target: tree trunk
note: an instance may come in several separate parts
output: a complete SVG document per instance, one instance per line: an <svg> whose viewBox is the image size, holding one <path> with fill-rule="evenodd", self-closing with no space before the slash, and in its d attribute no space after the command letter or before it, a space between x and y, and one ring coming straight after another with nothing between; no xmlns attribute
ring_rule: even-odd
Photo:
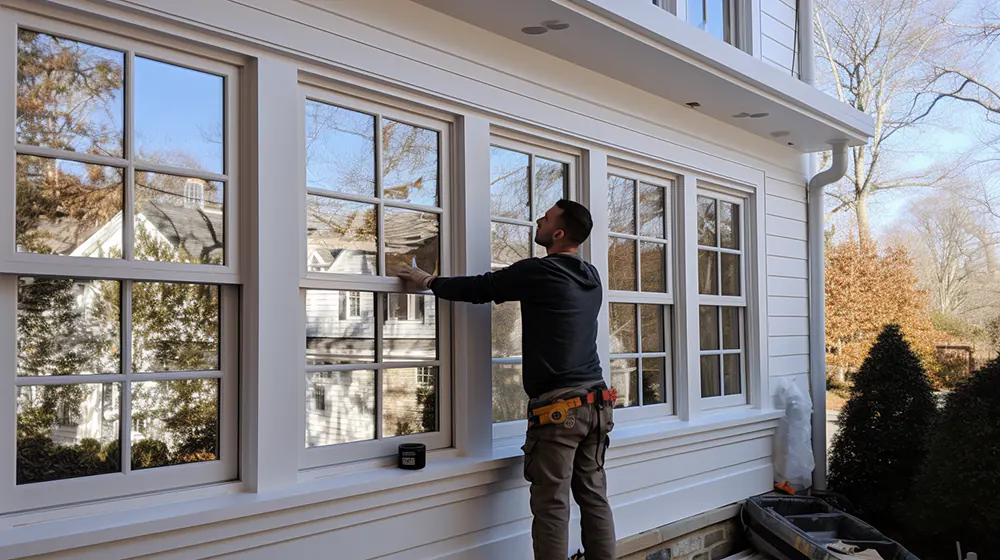
<svg viewBox="0 0 1000 560"><path fill-rule="evenodd" d="M865 242L869 240L870 236L870 222L868 204L868 193L860 193L855 204L855 209L858 226L859 241Z"/></svg>

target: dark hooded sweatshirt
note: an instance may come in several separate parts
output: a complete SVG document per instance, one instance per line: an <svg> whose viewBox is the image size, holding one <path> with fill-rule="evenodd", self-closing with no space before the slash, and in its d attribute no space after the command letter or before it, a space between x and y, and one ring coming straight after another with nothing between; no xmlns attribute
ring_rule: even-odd
<svg viewBox="0 0 1000 560"><path fill-rule="evenodd" d="M448 300L480 304L491 302L520 301L522 322L523 387L530 398L536 398L550 390L596 385L602 382L602 372L596 345L598 316L602 301L601 279L596 268L575 255L558 254L540 258L525 259L498 271L470 277L436 278L430 286L436 296Z"/></svg>

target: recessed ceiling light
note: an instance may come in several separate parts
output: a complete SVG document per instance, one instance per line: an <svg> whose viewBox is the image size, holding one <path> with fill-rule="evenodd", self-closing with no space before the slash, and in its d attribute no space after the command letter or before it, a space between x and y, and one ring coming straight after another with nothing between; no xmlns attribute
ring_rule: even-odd
<svg viewBox="0 0 1000 560"><path fill-rule="evenodd" d="M750 114L745 112L742 112L734 115L733 116L732 114L733 118L745 118L750 116Z"/></svg>
<svg viewBox="0 0 1000 560"><path fill-rule="evenodd" d="M551 30L564 30L569 28L571 24L561 22L557 20L550 20L548 21L542 22L542 25Z"/></svg>
<svg viewBox="0 0 1000 560"><path fill-rule="evenodd" d="M530 27L525 27L521 29L522 33L533 35L540 35L548 32L548 29L546 27L538 26L528 26Z"/></svg>
<svg viewBox="0 0 1000 560"><path fill-rule="evenodd" d="M789 135L791 133L788 131L777 131L770 133L770 135L775 138L779 138L784 137Z"/></svg>
<svg viewBox="0 0 1000 560"><path fill-rule="evenodd" d="M762 113L755 113L750 115L750 118L761 118L769 116L769 113L764 112Z"/></svg>

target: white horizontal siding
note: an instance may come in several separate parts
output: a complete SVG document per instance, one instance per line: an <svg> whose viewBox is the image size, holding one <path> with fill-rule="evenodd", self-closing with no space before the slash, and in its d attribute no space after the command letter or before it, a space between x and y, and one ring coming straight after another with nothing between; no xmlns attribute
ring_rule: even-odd
<svg viewBox="0 0 1000 560"><path fill-rule="evenodd" d="M766 181L766 248L768 272L767 286L769 375L774 380L807 373L809 369L809 311L807 198L804 178L801 184L769 177ZM794 18L794 10L783 10L781 0L765 0L765 3L778 3L774 10ZM772 393L778 385L776 381L772 386Z"/></svg>
<svg viewBox="0 0 1000 560"><path fill-rule="evenodd" d="M789 25L781 21L770 13L764 12L761 15L761 30L762 36L767 37L789 48L794 48L796 39L794 25L794 21Z"/></svg>
<svg viewBox="0 0 1000 560"><path fill-rule="evenodd" d="M761 48L761 56L763 60L791 74L793 70L793 65L797 68L797 64L795 60L796 54L793 50L766 35L762 35Z"/></svg>

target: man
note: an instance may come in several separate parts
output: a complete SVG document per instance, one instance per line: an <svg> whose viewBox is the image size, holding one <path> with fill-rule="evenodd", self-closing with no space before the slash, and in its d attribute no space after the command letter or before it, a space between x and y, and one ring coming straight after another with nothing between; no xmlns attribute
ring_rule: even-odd
<svg viewBox="0 0 1000 560"><path fill-rule="evenodd" d="M613 517L607 498L604 460L611 430L614 395L604 384L596 344L598 315L602 301L601 281L597 270L579 256L579 246L589 237L593 223L588 209L577 203L562 199L538 220L535 242L546 249L547 257L524 259L504 269L472 277L435 277L417 268L402 270L398 276L431 291L440 298L477 304L512 301L521 302L522 328L523 386L530 399L528 409L529 422L525 445L524 477L530 482L533 548L535 560L559 560L566 559L570 511L570 489L581 510L582 537L586 560L614 560L615 540Z"/></svg>

